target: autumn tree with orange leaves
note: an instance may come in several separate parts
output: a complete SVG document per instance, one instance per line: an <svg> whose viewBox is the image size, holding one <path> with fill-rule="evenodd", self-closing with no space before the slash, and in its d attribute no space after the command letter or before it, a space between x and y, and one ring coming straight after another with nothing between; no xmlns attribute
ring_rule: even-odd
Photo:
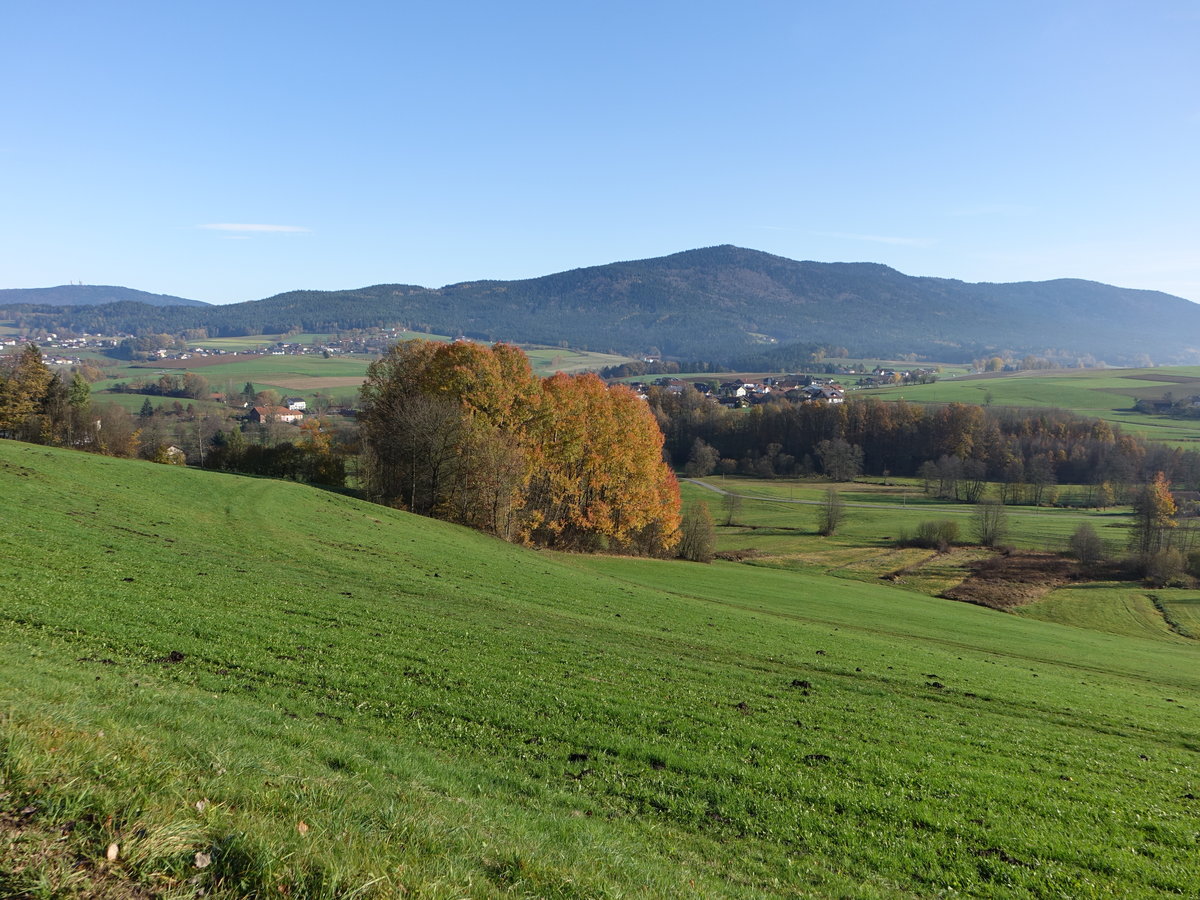
<svg viewBox="0 0 1200 900"><path fill-rule="evenodd" d="M535 378L523 353L513 346L409 341L398 344L370 367L362 392L362 474L368 494L379 502L469 525L511 540L577 550L599 549L657 555L666 554L678 541L680 501L676 479L662 459L663 436L645 403L624 387L609 388L594 375Z"/></svg>
<svg viewBox="0 0 1200 900"><path fill-rule="evenodd" d="M1172 496L1169 484L1163 472L1157 472L1154 479L1140 488L1133 502L1133 518L1130 536L1130 547L1137 558L1143 562L1170 545L1171 530L1176 527L1176 505Z"/></svg>

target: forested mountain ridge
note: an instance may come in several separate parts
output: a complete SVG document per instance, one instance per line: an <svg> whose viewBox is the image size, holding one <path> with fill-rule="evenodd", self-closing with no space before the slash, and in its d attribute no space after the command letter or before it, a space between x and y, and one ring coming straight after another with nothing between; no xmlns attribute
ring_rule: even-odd
<svg viewBox="0 0 1200 900"><path fill-rule="evenodd" d="M1008 284L972 284L950 279L908 276L881 264L800 262L762 252L724 245L644 260L613 263L518 281L473 281L432 289L414 285L388 284L341 291L293 291L258 301L204 308L113 306L48 310L25 306L8 313L22 324L90 331L175 332L204 328L212 336L299 331L319 332L392 325L483 339L544 343L638 354L655 347L667 356L728 362L769 345L800 343L846 347L852 355L892 357L908 352L940 360L965 360L1000 351L1089 358L1116 364L1200 362L1200 305L1167 294L1122 288L1076 279Z"/></svg>
<svg viewBox="0 0 1200 900"><path fill-rule="evenodd" d="M19 304L63 306L94 306L125 302L136 302L161 307L183 306L188 307L210 307L209 303L169 295L155 294L124 287L96 285L62 285L48 288L0 289L0 307L7 307Z"/></svg>

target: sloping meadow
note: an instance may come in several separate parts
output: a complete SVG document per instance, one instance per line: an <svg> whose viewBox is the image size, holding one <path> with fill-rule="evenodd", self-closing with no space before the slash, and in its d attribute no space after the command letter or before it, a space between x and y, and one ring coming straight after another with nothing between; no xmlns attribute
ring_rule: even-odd
<svg viewBox="0 0 1200 900"><path fill-rule="evenodd" d="M0 441L0 896L166 895L627 897L632 896L1144 896L1200 894L1199 653L1192 644L1106 634L1014 617L884 587L762 567L577 556L523 550L476 533L295 484L192 471Z"/></svg>

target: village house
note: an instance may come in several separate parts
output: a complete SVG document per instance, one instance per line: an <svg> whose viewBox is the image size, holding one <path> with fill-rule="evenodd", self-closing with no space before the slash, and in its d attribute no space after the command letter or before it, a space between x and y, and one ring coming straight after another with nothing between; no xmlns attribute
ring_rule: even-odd
<svg viewBox="0 0 1200 900"><path fill-rule="evenodd" d="M249 420L254 423L280 422L290 424L297 423L305 417L302 411L290 409L282 406L268 407L257 406L252 408L249 413Z"/></svg>

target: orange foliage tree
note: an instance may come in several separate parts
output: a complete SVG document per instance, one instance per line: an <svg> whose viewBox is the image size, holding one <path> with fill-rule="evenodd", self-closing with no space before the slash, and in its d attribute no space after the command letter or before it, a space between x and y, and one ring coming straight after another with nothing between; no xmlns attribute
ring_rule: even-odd
<svg viewBox="0 0 1200 900"><path fill-rule="evenodd" d="M677 482L662 458L663 436L647 406L625 387L608 388L596 375L535 378L523 353L512 345L440 344L410 340L397 345L371 367L362 391L363 479L372 499L480 528L508 539L582 550L601 549L659 555L667 553L678 541L680 502Z"/></svg>

